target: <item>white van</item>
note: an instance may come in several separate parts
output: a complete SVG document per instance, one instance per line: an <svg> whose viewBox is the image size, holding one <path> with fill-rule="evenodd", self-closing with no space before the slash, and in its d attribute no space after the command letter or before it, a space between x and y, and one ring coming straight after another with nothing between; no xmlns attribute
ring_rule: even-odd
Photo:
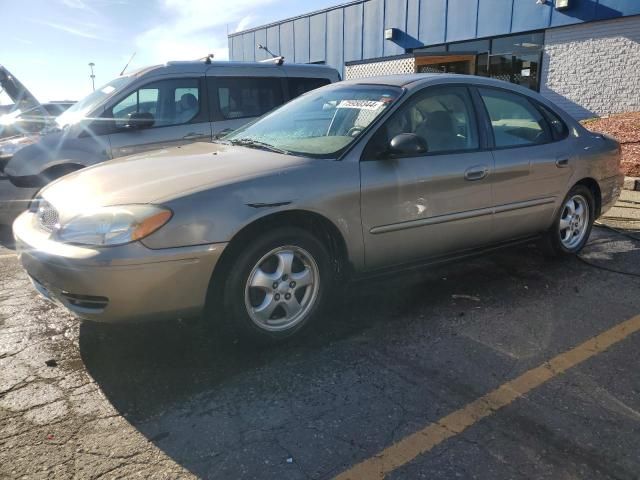
<svg viewBox="0 0 640 480"><path fill-rule="evenodd" d="M35 139L33 143L17 150L4 168L4 173L19 192L10 207L0 205L0 223L8 222L26 207L36 189L72 171L118 157L198 141L209 141L232 131L302 93L341 80L336 69L320 65L284 64L279 58L271 62L215 62L207 61L170 62L165 65L149 67L118 77L78 102L56 119L59 130Z"/></svg>

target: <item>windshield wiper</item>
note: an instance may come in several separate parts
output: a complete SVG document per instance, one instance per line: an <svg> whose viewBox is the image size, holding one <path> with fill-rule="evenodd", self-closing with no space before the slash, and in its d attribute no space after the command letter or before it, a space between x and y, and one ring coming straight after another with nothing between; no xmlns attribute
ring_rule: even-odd
<svg viewBox="0 0 640 480"><path fill-rule="evenodd" d="M254 148L266 150L282 154L289 155L292 153L288 151L279 148L267 143L247 138L241 138L239 139L234 139L228 140L229 144L242 146L250 148Z"/></svg>

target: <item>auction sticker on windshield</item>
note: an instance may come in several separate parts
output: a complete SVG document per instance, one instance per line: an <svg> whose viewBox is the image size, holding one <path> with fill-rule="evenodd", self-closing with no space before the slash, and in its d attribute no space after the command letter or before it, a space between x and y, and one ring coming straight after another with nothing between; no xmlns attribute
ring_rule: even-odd
<svg viewBox="0 0 640 480"><path fill-rule="evenodd" d="M337 106L336 108L345 108L365 110L377 110L385 106L385 103L381 101L363 100L342 100Z"/></svg>

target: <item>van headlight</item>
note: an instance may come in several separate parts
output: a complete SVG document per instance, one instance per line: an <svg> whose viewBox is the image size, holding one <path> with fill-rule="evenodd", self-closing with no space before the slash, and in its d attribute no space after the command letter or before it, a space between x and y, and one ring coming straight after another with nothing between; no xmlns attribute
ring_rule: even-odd
<svg viewBox="0 0 640 480"><path fill-rule="evenodd" d="M91 246L111 246L120 245L136 241L146 237L156 231L168 222L172 216L171 210L163 207L148 205L126 205L122 206L112 206L99 208L93 211L79 215L59 226L55 234L57 240L64 243Z"/></svg>

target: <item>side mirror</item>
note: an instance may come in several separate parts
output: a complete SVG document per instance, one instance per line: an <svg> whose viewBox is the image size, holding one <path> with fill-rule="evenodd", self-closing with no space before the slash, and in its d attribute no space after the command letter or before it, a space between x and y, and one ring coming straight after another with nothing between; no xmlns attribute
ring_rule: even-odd
<svg viewBox="0 0 640 480"><path fill-rule="evenodd" d="M153 126L155 122L155 118L151 113L145 112L135 112L130 114L128 119L127 128L134 129L142 129L149 128Z"/></svg>
<svg viewBox="0 0 640 480"><path fill-rule="evenodd" d="M397 135L391 140L388 152L392 154L401 155L420 155L426 153L428 150L427 142L421 137L412 133L403 133Z"/></svg>

